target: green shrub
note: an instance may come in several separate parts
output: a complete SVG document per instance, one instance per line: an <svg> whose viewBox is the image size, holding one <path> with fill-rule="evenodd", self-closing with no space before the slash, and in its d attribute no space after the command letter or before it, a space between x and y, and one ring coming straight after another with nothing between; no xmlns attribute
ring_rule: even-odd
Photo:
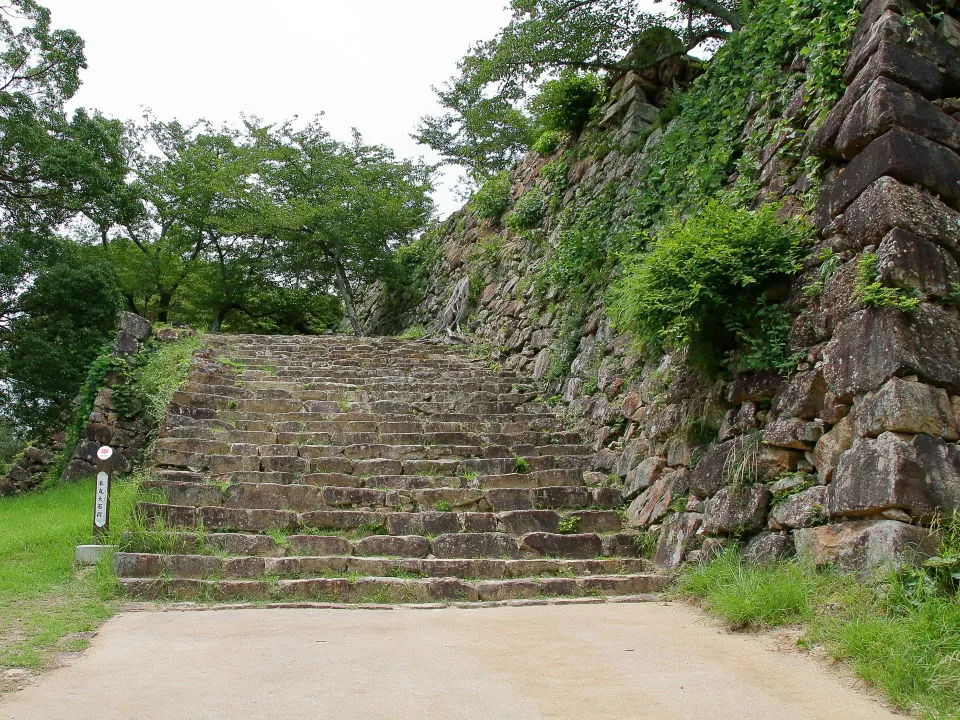
<svg viewBox="0 0 960 720"><path fill-rule="evenodd" d="M508 172L501 172L489 177L474 194L472 201L476 209L477 214L481 219L496 220L510 207L511 199L511 186Z"/></svg>
<svg viewBox="0 0 960 720"><path fill-rule="evenodd" d="M611 314L619 327L633 331L642 346L651 352L687 350L691 364L703 370L714 370L741 339L752 337L764 326L764 295L775 282L788 280L798 269L799 252L804 230L798 223L781 221L778 217L778 206L770 204L755 211L740 209L714 199L689 219L676 221L662 231L650 250L628 258L622 278L613 286L610 304Z"/></svg>
<svg viewBox="0 0 960 720"><path fill-rule="evenodd" d="M543 156L548 156L553 154L557 149L565 136L562 132L554 130L547 130L541 134L531 147L534 151Z"/></svg>
<svg viewBox="0 0 960 720"><path fill-rule="evenodd" d="M505 217L505 223L508 228L515 230L525 230L537 227L542 220L547 206L546 198L541 190L536 188L527 192L517 200L513 210Z"/></svg>
<svg viewBox="0 0 960 720"><path fill-rule="evenodd" d="M605 99L605 82L601 76L590 73L580 74L573 71L566 71L559 78L543 83L538 94L530 101L530 108L536 126L543 132L552 131L578 133L597 111Z"/></svg>
<svg viewBox="0 0 960 720"><path fill-rule="evenodd" d="M529 461L524 458L516 457L514 461L513 469L514 473L523 474L529 473L531 469Z"/></svg>

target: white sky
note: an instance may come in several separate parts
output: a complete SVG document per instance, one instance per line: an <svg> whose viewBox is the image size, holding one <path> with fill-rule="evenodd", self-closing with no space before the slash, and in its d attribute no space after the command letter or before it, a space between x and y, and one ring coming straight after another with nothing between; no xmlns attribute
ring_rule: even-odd
<svg viewBox="0 0 960 720"><path fill-rule="evenodd" d="M400 157L433 156L409 137L422 115L439 111L430 85L439 85L456 71L456 62L474 41L490 38L507 22L506 0L258 0L40 0L51 11L54 26L75 29L85 41L88 67L82 74L83 84L72 105L99 109L108 116L138 119L147 106L161 119L191 121L202 117L217 124L235 121L243 111L273 122L325 112L323 124L337 138L348 141L351 126L356 126L367 141L391 146ZM460 205L449 177L435 195L440 215L447 215Z"/></svg>

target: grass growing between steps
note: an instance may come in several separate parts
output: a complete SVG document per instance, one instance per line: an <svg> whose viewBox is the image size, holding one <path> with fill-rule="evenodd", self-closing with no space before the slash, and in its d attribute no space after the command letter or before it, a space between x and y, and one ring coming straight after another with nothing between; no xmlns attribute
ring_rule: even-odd
<svg viewBox="0 0 960 720"><path fill-rule="evenodd" d="M924 719L960 720L960 594L952 574L960 570L960 524L955 522L951 545L949 532L939 559L923 568L890 571L869 584L833 571L818 571L795 561L760 567L743 565L735 549L726 552L710 563L688 569L679 580L679 592L725 620L734 629L764 628L800 624L805 630L799 644L808 648L820 647L834 658L848 662L860 677L881 689L896 706Z"/></svg>
<svg viewBox="0 0 960 720"><path fill-rule="evenodd" d="M0 499L0 667L40 668L49 665L57 652L82 650L88 644L83 635L114 614L117 607L113 591L115 581L108 559L95 568L77 568L74 563L75 545L90 542L95 481L90 479L75 483L56 485L40 493ZM119 480L114 483L111 495L111 522L116 524L130 515L137 488L136 482Z"/></svg>

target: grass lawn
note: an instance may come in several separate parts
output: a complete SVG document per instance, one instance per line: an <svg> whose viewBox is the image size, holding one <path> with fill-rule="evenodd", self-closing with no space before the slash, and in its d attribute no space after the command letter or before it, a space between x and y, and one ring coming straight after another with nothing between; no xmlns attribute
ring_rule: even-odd
<svg viewBox="0 0 960 720"><path fill-rule="evenodd" d="M115 613L118 604L113 596L112 573L108 565L82 569L74 565L75 545L90 542L94 480L73 483L63 483L39 493L0 499L0 667L42 668L50 664L56 652L82 650L88 642L81 634L91 630ZM136 490L136 482L120 480L114 481L111 499L111 523L129 516Z"/></svg>
<svg viewBox="0 0 960 720"><path fill-rule="evenodd" d="M880 688L897 707L926 720L960 720L960 595L951 575L960 564L946 544L941 553L946 562L921 569L905 568L866 584L832 571L818 571L795 561L764 567L745 566L735 551L728 551L708 564L688 568L681 577L677 592L724 619L734 630L788 625L802 625L806 632L800 643L806 647L821 646L835 658L848 662L860 677Z"/></svg>

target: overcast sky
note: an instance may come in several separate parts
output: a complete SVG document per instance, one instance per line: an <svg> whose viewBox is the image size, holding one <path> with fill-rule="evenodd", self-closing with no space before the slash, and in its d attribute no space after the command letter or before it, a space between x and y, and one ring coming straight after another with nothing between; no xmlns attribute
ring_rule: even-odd
<svg viewBox="0 0 960 720"><path fill-rule="evenodd" d="M440 84L456 71L456 62L474 41L490 38L508 21L504 0L261 0L40 0L51 10L54 26L74 28L85 41L89 68L82 73L83 85L72 103L98 109L112 117L139 118L147 106L160 118L190 121L203 117L217 124L235 121L243 111L273 122L325 112L324 125L334 136L348 141L351 126L358 127L367 141L388 145L404 157L430 156L409 137L421 116L438 110L430 85ZM460 206L448 183L435 196L443 216Z"/></svg>

